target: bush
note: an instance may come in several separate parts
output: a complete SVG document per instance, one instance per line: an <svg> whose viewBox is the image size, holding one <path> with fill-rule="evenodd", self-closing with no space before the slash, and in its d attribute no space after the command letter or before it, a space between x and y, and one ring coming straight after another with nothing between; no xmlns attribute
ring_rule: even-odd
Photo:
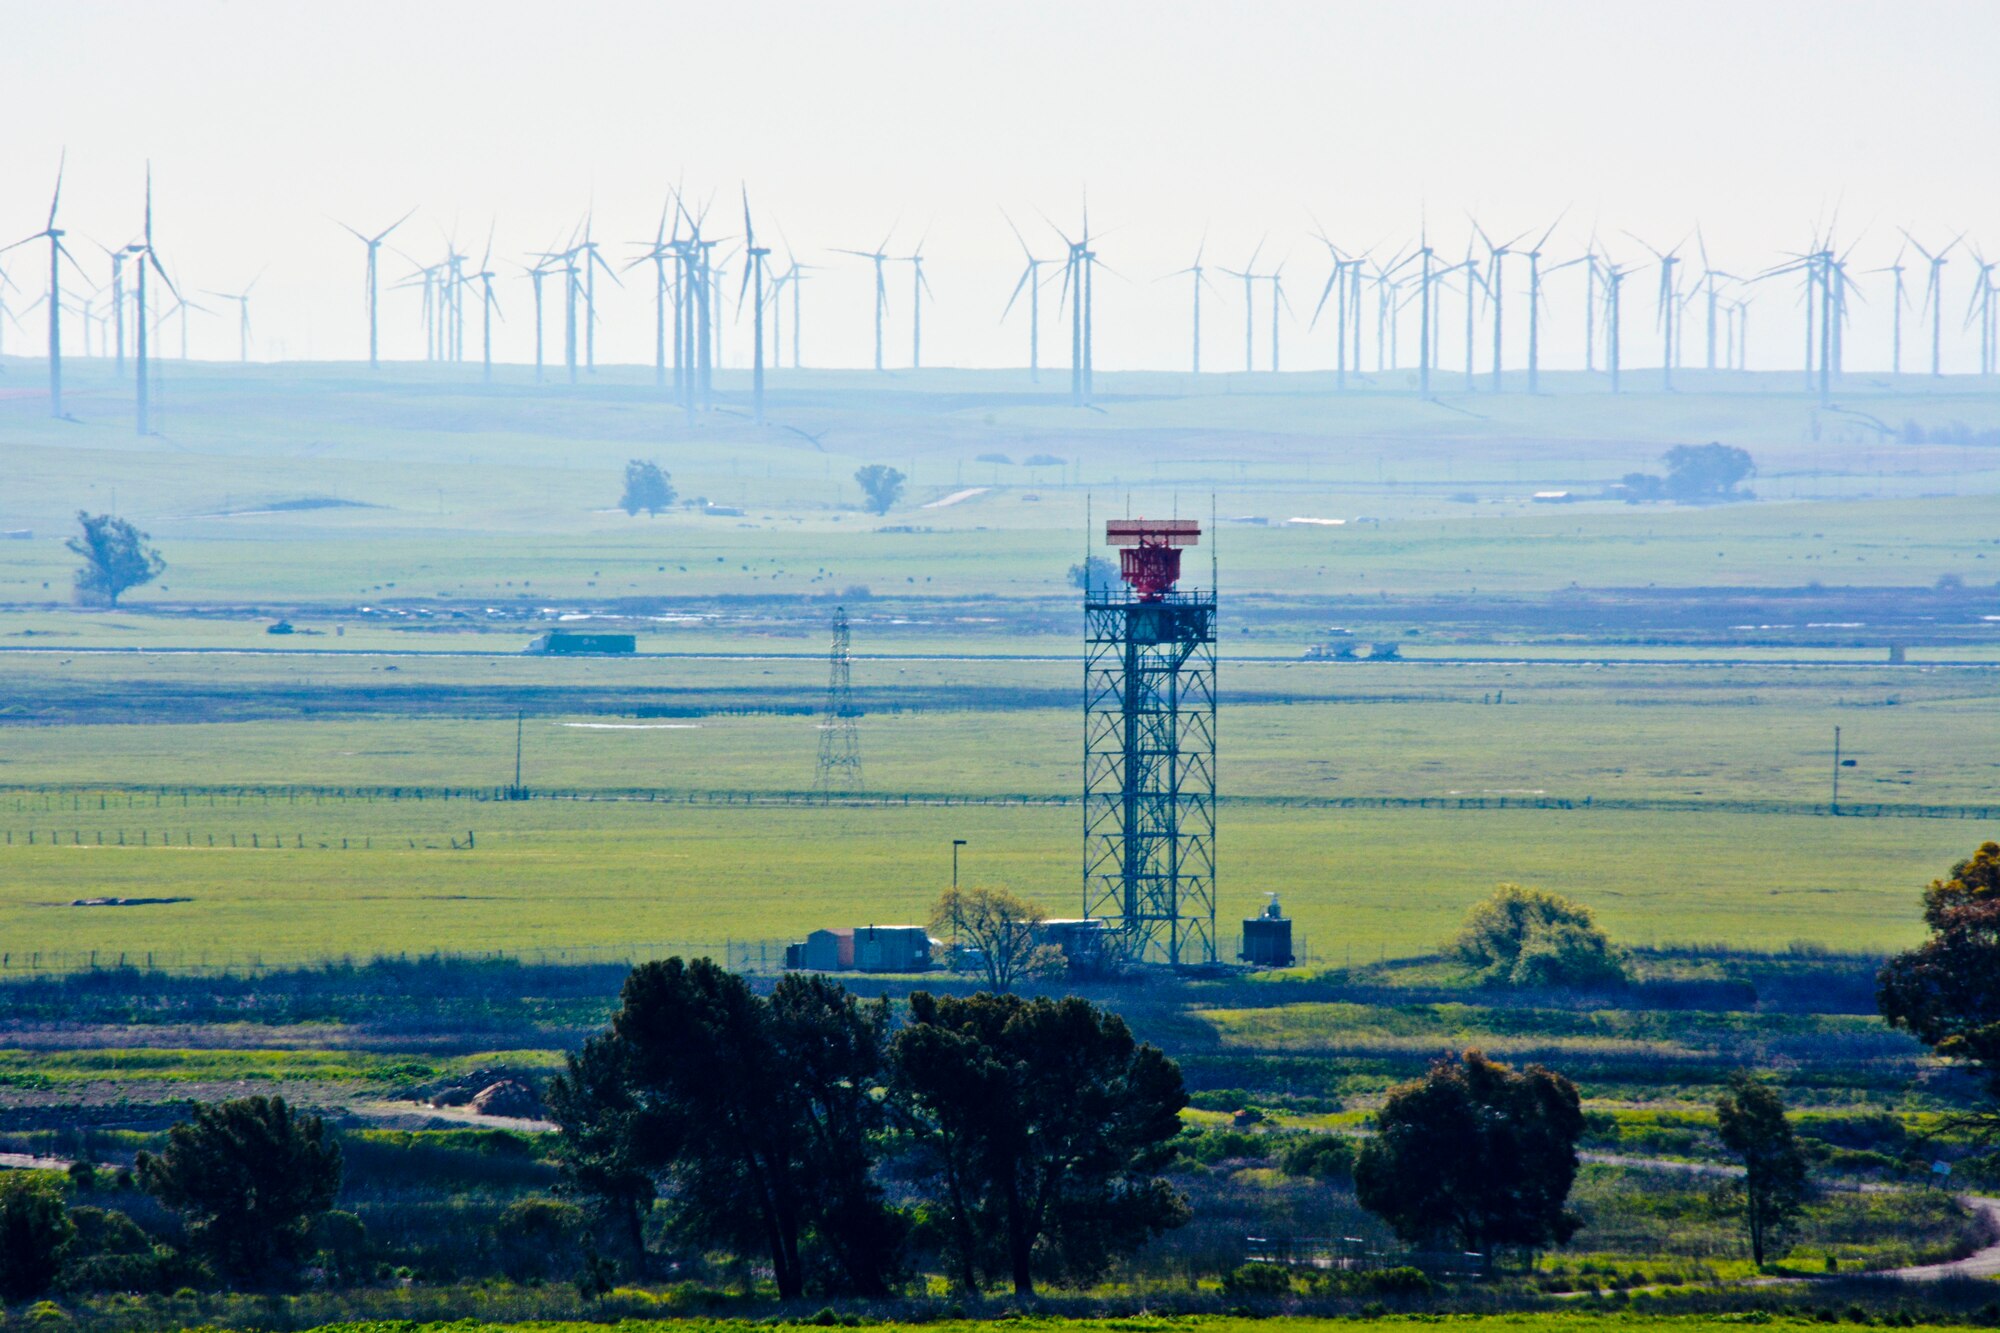
<svg viewBox="0 0 2000 1333"><path fill-rule="evenodd" d="M500 1269L515 1282L550 1277L554 1271L574 1266L571 1252L585 1229L585 1218L581 1208L546 1197L527 1197L508 1205L492 1228Z"/></svg>
<svg viewBox="0 0 2000 1333"><path fill-rule="evenodd" d="M1355 1156L1353 1145L1343 1137L1329 1134L1315 1134L1294 1142L1284 1149L1280 1157L1280 1167L1286 1174L1332 1182L1349 1182L1352 1178Z"/></svg>
<svg viewBox="0 0 2000 1333"><path fill-rule="evenodd" d="M1491 896L1468 911L1459 934L1445 945L1448 954L1476 969L1485 984L1524 987L1571 987L1621 985L1627 980L1624 960L1595 922L1591 909L1555 894L1502 883Z"/></svg>
<svg viewBox="0 0 2000 1333"><path fill-rule="evenodd" d="M1223 1278L1223 1290L1225 1295L1232 1298L1273 1298L1292 1294L1291 1272L1283 1266L1263 1263L1249 1263L1238 1267Z"/></svg>
<svg viewBox="0 0 2000 1333"><path fill-rule="evenodd" d="M62 1253L75 1232L61 1198L52 1187L34 1176L16 1175L0 1180L0 1301L11 1303L31 1299L50 1290L58 1275Z"/></svg>
<svg viewBox="0 0 2000 1333"><path fill-rule="evenodd" d="M58 1284L66 1292L108 1291L149 1293L169 1291L193 1275L189 1265L171 1247L156 1244L151 1236L122 1212L81 1205L68 1212L75 1233L65 1250Z"/></svg>

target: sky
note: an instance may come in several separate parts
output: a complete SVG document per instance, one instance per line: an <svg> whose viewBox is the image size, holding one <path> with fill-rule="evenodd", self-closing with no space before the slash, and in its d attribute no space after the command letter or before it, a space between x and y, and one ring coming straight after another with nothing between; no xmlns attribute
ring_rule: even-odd
<svg viewBox="0 0 2000 1333"><path fill-rule="evenodd" d="M334 219L374 232L416 207L392 243L430 263L453 237L477 258L492 234L499 359L532 357L532 306L520 263L570 236L586 211L616 264L652 235L670 189L711 205L711 227L737 236L747 189L761 238L816 269L803 289L804 357L810 365L867 365L872 355L870 266L835 249L922 250L935 299L922 314L926 364L1017 367L1027 360L1026 301L1000 320L1024 261L1007 215L1040 257L1056 257L1086 198L1105 272L1096 291L1100 369L1188 367L1191 264L1282 269L1281 367L1331 365L1331 320L1310 323L1330 268L1322 241L1389 257L1424 229L1443 256L1462 259L1475 215L1495 241L1556 227L1543 251L1550 266L1597 242L1628 267L1625 363L1658 365L1650 245L1698 258L1695 227L1714 267L1749 276L1833 223L1861 288L1848 341L1850 368L1889 363L1890 276L1906 228L1933 247L1957 235L2000 252L2000 183L1977 147L2000 38L2000 5L1949 0L1404 3L770 0L726 4L373 0L0 0L0 245L41 228L59 154L69 153L60 221L93 282L109 282L102 250L138 233L147 160L155 173L155 246L180 288L217 313L187 321L193 356L237 355L234 307L201 291L240 291L254 279L252 357L364 357L363 248ZM601 292L600 360L651 360L651 283L639 269ZM1774 279L1754 289L1747 356L1753 369L1797 366L1802 332L1794 288ZM1203 299L1203 368L1244 368L1244 284L1218 273ZM1542 361L1564 367L1582 361L1582 268L1548 278ZM1977 332L1963 327L1977 267L1962 249L1943 270L1945 368L1977 369ZM385 355L421 357L420 293L393 288L382 302ZM910 362L910 268L889 266L888 361ZM40 250L0 255L18 309L47 285ZM1507 262L1509 364L1525 359L1525 264ZM1258 283L1252 315L1256 369L1270 368L1270 283ZM1042 306L1044 364L1067 360L1053 282ZM1445 366L1463 364L1462 302L1446 296ZM748 313L728 327L727 365L748 357ZM1700 306L1689 309L1685 364L1703 360ZM1926 356L1913 309L1905 315L1905 368ZM5 324L4 350L20 353L39 337ZM385 287L415 264L385 255ZM1415 357L1413 308L1400 360Z"/></svg>

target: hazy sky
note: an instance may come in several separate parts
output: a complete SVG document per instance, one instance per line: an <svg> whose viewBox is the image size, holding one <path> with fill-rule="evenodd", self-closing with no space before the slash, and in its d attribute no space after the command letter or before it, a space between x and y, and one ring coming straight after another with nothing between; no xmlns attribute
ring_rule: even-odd
<svg viewBox="0 0 2000 1333"><path fill-rule="evenodd" d="M1398 247L1427 212L1439 248L1462 255L1469 208L1496 234L1542 229L1567 207L1549 262L1573 255L1593 229L1625 262L1648 258L1627 229L1664 248L1700 223L1717 267L1753 272L1804 241L1836 205L1859 270L1892 261L1905 223L1926 241L1962 230L2000 250L2000 187L1983 148L2000 36L1995 3L1329 3L906 3L562 4L251 0L0 0L0 244L40 227L58 151L70 152L62 220L87 267L139 228L145 159L155 164L157 248L185 289L236 289L264 270L253 304L257 355L363 356L362 250L329 216L373 230L420 205L395 241L428 261L452 231L475 255L495 222L503 357L529 356L531 303L513 262L564 237L593 202L602 241L647 238L675 181L734 219L744 183L766 235L824 269L805 290L807 361L859 365L870 356L867 266L827 248L924 245L937 305L924 313L927 363L1024 364L1025 312L997 323L1021 260L999 210L1008 207L1043 256L1060 252L1036 210L1069 224L1087 186L1100 255L1123 277L1100 280L1098 365L1185 367L1189 350L1187 279L1157 280L1188 263L1206 232L1209 263L1237 267L1268 231L1260 270L1286 260L1285 367L1328 364L1331 334L1305 327L1328 270L1313 219L1344 245ZM1800 338L1792 291L1767 283L1752 314L1752 366L1796 365ZM601 358L650 360L649 290L637 272L634 291L604 295ZM1204 305L1204 365L1242 367L1242 286L1220 276ZM1574 268L1550 280L1547 359L1568 365L1580 358L1581 280ZM1975 366L1976 338L1961 329L1975 266L1963 256L1946 270L1947 362ZM1889 295L1877 276L1850 336L1850 365L1886 361ZM1649 273L1627 287L1627 363L1658 362ZM417 295L405 290L384 300L385 350L420 355ZM891 269L890 362L909 359L909 266ZM193 323L195 355L235 355L233 314ZM0 259L31 299L45 281L24 249ZM1067 356L1050 289L1043 308L1045 360ZM1257 364L1269 361L1268 284L1259 293ZM1698 312L1691 312L1687 362L1700 363Z"/></svg>

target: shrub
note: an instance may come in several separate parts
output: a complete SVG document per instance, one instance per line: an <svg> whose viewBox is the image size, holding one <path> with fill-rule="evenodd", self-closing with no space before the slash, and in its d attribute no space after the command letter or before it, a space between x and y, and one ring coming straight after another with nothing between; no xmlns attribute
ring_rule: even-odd
<svg viewBox="0 0 2000 1333"><path fill-rule="evenodd" d="M1224 1277L1223 1290L1225 1295L1232 1298L1271 1298L1289 1295L1292 1290L1290 1271L1282 1266L1263 1263L1249 1263L1238 1267Z"/></svg>
<svg viewBox="0 0 2000 1333"><path fill-rule="evenodd" d="M509 1278L518 1281L549 1277L556 1269L570 1267L570 1253L586 1225L583 1211L575 1205L537 1196L518 1200L506 1207L492 1229L500 1268Z"/></svg>
<svg viewBox="0 0 2000 1333"><path fill-rule="evenodd" d="M62 1253L75 1232L60 1195L41 1180L28 1175L0 1179L0 1302L17 1302L40 1296L52 1288L59 1271Z"/></svg>
<svg viewBox="0 0 2000 1333"><path fill-rule="evenodd" d="M1485 984L1531 987L1617 986L1626 980L1625 962L1596 923L1590 909L1558 895L1504 883L1492 895L1469 910L1457 936L1446 945L1447 953L1477 970Z"/></svg>
<svg viewBox="0 0 2000 1333"><path fill-rule="evenodd" d="M1346 1182L1352 1179L1355 1156L1352 1144L1344 1138L1329 1134L1315 1134L1296 1141L1286 1147L1280 1157L1280 1167L1286 1174L1334 1182Z"/></svg>

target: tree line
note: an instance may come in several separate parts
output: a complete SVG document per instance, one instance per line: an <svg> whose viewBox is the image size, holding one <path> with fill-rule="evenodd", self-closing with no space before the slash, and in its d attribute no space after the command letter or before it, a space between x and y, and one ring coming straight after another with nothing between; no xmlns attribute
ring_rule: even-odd
<svg viewBox="0 0 2000 1333"><path fill-rule="evenodd" d="M632 969L608 1027L570 1055L546 1093L565 1190L592 1214L607 1254L587 1251L581 1288L605 1291L620 1269L648 1277L655 1236L762 1262L783 1299L814 1293L874 1298L899 1291L930 1261L964 1293L1086 1283L1191 1215L1168 1173L1184 1149L1181 1069L1108 1010L1076 996L1028 998L998 991L865 1002L826 976L789 974L766 995L710 959L669 958ZM359 1219L333 1211L343 1182L340 1143L325 1122L270 1096L197 1107L129 1174L180 1222L179 1247L144 1232L120 1211L67 1205L62 1189L31 1173L0 1177L0 1301L32 1299L69 1271L82 1284L122 1290L209 1278L245 1288L287 1284L309 1257L332 1275L366 1247ZM1516 1070L1470 1050L1435 1062L1423 1077L1392 1089L1357 1147L1331 1135L1286 1151L1300 1175L1352 1181L1356 1199L1413 1247L1451 1245L1484 1258L1566 1244L1581 1224L1570 1204L1585 1124L1578 1087L1540 1064ZM1962 1121L1984 1135L2000 1131L2000 843L1987 842L1925 893L1928 940L1885 964L1879 979L1880 1009L1975 1083ZM1621 985L1620 963L1585 908L1509 885L1471 912L1453 947L1491 985L1545 984L1560 973ZM1719 1141L1742 1168L1735 1185L1752 1257L1761 1266L1810 1197L1806 1155L1775 1088L1739 1070L1714 1104ZM953 896L937 912L1032 971L1037 945L991 915L1033 910L1025 904ZM71 1187L88 1192L95 1169L79 1162Z"/></svg>

